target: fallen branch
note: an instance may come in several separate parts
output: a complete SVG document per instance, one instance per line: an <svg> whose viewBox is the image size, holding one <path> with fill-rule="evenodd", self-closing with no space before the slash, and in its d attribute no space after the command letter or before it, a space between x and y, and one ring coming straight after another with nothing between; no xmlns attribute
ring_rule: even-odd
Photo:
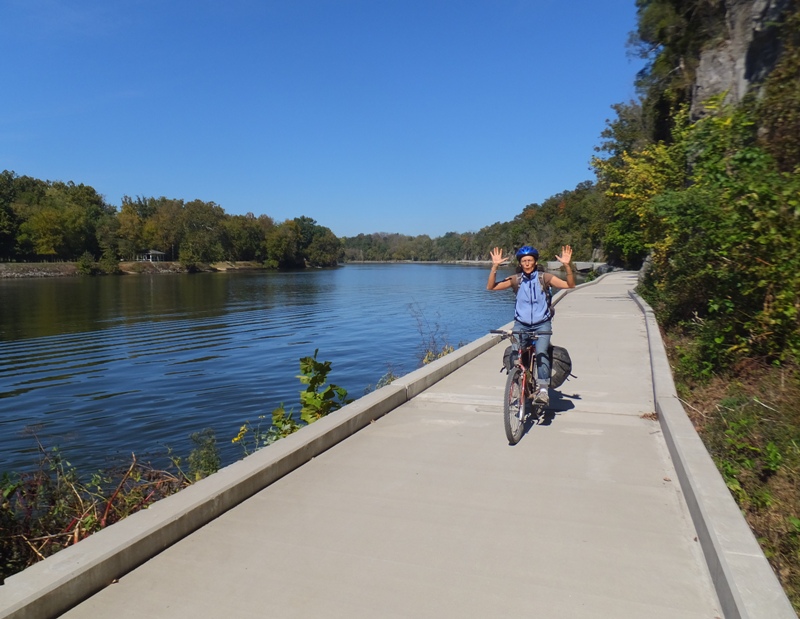
<svg viewBox="0 0 800 619"><path fill-rule="evenodd" d="M702 411L693 406L678 396L677 396L679 401L685 406L689 407L703 417L707 419L708 415Z"/></svg>

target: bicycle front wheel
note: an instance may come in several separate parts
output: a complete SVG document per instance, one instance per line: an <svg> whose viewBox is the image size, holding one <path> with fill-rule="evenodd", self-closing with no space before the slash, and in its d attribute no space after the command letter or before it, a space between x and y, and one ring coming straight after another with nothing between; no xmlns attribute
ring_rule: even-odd
<svg viewBox="0 0 800 619"><path fill-rule="evenodd" d="M516 444L521 438L524 431L525 411L525 398L523 386L523 374L519 367L515 367L508 374L505 390L504 409L504 423L506 435L510 445Z"/></svg>

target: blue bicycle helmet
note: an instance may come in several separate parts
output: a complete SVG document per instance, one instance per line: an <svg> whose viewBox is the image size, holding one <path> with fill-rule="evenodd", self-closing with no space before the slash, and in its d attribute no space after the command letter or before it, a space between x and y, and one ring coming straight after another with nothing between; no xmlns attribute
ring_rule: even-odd
<svg viewBox="0 0 800 619"><path fill-rule="evenodd" d="M526 245L517 250L516 255L517 261L521 260L525 256L533 256L538 262L539 254L538 250L530 246Z"/></svg>

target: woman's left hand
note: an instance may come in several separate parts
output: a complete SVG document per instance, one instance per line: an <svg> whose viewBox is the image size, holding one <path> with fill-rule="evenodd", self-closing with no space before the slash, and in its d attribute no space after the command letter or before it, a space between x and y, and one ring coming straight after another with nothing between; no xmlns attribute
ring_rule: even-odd
<svg viewBox="0 0 800 619"><path fill-rule="evenodd" d="M556 259L563 264L567 265L570 264L572 257L572 250L570 245L562 246L562 252L560 256L556 255Z"/></svg>

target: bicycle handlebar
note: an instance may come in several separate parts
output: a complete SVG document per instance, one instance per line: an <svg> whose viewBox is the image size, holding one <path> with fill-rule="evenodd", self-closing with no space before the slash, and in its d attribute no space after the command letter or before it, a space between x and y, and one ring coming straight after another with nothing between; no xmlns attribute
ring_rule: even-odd
<svg viewBox="0 0 800 619"><path fill-rule="evenodd" d="M495 334L499 334L503 336L503 339L508 337L525 335L526 336L552 335L552 331L546 331L536 332L532 330L505 330L498 329L494 330L490 330L490 333Z"/></svg>

